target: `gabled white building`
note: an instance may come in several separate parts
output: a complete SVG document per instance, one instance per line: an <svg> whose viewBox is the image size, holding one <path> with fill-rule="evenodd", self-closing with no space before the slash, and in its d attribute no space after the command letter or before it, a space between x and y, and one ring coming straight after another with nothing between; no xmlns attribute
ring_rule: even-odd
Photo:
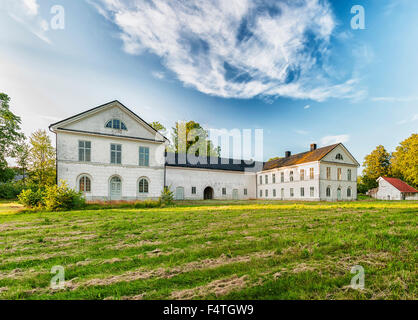
<svg viewBox="0 0 418 320"><path fill-rule="evenodd" d="M378 185L377 192L373 193L372 197L382 200L418 200L418 191L403 181L399 179L395 178L384 177L380 177L377 179Z"/></svg>
<svg viewBox="0 0 418 320"><path fill-rule="evenodd" d="M245 161L220 158L200 158L192 163L182 155L166 154L165 150L168 140L137 115L118 101L113 101L53 124L49 127L56 135L57 157L57 179L66 181L69 186L84 193L88 200L108 199L113 200L128 200L158 198L165 185L175 192L176 199L245 199L322 200L354 200L357 196L357 169L359 164L341 143L317 149L315 145L311 145L311 150L304 153L293 155L287 152L286 157L264 163L246 163Z"/></svg>

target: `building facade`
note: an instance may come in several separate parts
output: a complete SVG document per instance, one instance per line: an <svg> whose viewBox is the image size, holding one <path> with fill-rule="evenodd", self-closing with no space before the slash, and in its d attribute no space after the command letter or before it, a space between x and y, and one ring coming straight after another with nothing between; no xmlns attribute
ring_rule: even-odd
<svg viewBox="0 0 418 320"><path fill-rule="evenodd" d="M114 101L89 110L51 125L50 130L56 134L57 160L57 180L66 182L70 187L83 192L87 200L121 200L154 199L159 197L165 185L174 192L176 199L255 199L308 200L312 201L325 200L353 200L357 198L357 169L359 164L341 143L321 148L311 145L311 150L293 156L288 151L285 157L263 163L251 162L221 158L210 158L202 157L192 163L185 156L166 153L167 139L137 115L118 101Z"/></svg>

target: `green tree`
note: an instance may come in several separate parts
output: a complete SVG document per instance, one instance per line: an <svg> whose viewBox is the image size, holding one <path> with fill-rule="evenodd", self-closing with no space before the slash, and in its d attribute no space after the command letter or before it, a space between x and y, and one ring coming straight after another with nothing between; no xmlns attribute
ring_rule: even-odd
<svg viewBox="0 0 418 320"><path fill-rule="evenodd" d="M151 122L150 125L152 127L159 132L164 135L166 134L166 130L165 126L158 121L153 121L155 122Z"/></svg>
<svg viewBox="0 0 418 320"><path fill-rule="evenodd" d="M10 99L8 95L4 93L0 93L0 171L5 169L7 165L6 157L13 157L15 153L18 142L25 136L20 131L20 127L21 119L11 111L9 105Z"/></svg>
<svg viewBox="0 0 418 320"><path fill-rule="evenodd" d="M186 122L176 122L175 127L171 128L173 129L172 140L175 145L171 146L172 151L179 153L187 153L191 150L197 156L204 156L208 155L213 156L220 156L220 147L215 147L212 141L208 140L208 132L198 123L194 121L190 121Z"/></svg>
<svg viewBox="0 0 418 320"><path fill-rule="evenodd" d="M41 187L55 184L56 167L55 169L55 150L52 145L51 141L45 130L38 130L31 134L30 141L30 148L29 161L30 177L32 181L36 184Z"/></svg>
<svg viewBox="0 0 418 320"><path fill-rule="evenodd" d="M363 173L362 183L369 189L374 188L378 185L376 181L380 176L388 176L390 171L390 164L391 156L382 145L378 145L370 154L366 156L363 165L364 168Z"/></svg>
<svg viewBox="0 0 418 320"><path fill-rule="evenodd" d="M25 180L28 168L29 167L30 149L29 145L27 144L25 140L22 140L21 142L16 149L15 159L18 166L22 175L23 175L23 183L25 183Z"/></svg>
<svg viewBox="0 0 418 320"><path fill-rule="evenodd" d="M403 180L414 187L418 187L418 134L412 134L411 136L400 143L395 152L392 153L391 164L391 175L399 178Z"/></svg>

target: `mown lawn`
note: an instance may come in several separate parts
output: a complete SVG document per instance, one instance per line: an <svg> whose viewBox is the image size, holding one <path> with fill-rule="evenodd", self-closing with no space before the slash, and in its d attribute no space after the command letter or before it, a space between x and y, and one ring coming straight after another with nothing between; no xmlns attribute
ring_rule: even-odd
<svg viewBox="0 0 418 320"><path fill-rule="evenodd" d="M299 203L279 202L201 202L181 202L175 207L152 209L116 209L63 212L20 213L16 204L0 203L0 299L277 299L417 299L417 240L418 202ZM355 265L361 265L365 271L365 290L355 290L350 287L351 269ZM65 268L65 289L50 289L51 268L58 265Z"/></svg>

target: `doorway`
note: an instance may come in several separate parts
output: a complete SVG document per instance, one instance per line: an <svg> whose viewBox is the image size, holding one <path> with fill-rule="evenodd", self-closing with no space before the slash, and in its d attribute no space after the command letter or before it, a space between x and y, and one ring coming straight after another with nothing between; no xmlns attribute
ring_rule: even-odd
<svg viewBox="0 0 418 320"><path fill-rule="evenodd" d="M176 190L176 200L184 200L184 188L182 187L177 187Z"/></svg>
<svg viewBox="0 0 418 320"><path fill-rule="evenodd" d="M338 188L337 191L337 199L338 201L342 200L341 188Z"/></svg>
<svg viewBox="0 0 418 320"><path fill-rule="evenodd" d="M204 200L214 199L213 198L213 189L210 187L206 187L204 190Z"/></svg>
<svg viewBox="0 0 418 320"><path fill-rule="evenodd" d="M238 196L239 198L238 193L238 189L233 189L233 194L232 192L233 200L238 200Z"/></svg>
<svg viewBox="0 0 418 320"><path fill-rule="evenodd" d="M111 178L110 183L110 200L121 200L121 180L119 177L115 176Z"/></svg>

